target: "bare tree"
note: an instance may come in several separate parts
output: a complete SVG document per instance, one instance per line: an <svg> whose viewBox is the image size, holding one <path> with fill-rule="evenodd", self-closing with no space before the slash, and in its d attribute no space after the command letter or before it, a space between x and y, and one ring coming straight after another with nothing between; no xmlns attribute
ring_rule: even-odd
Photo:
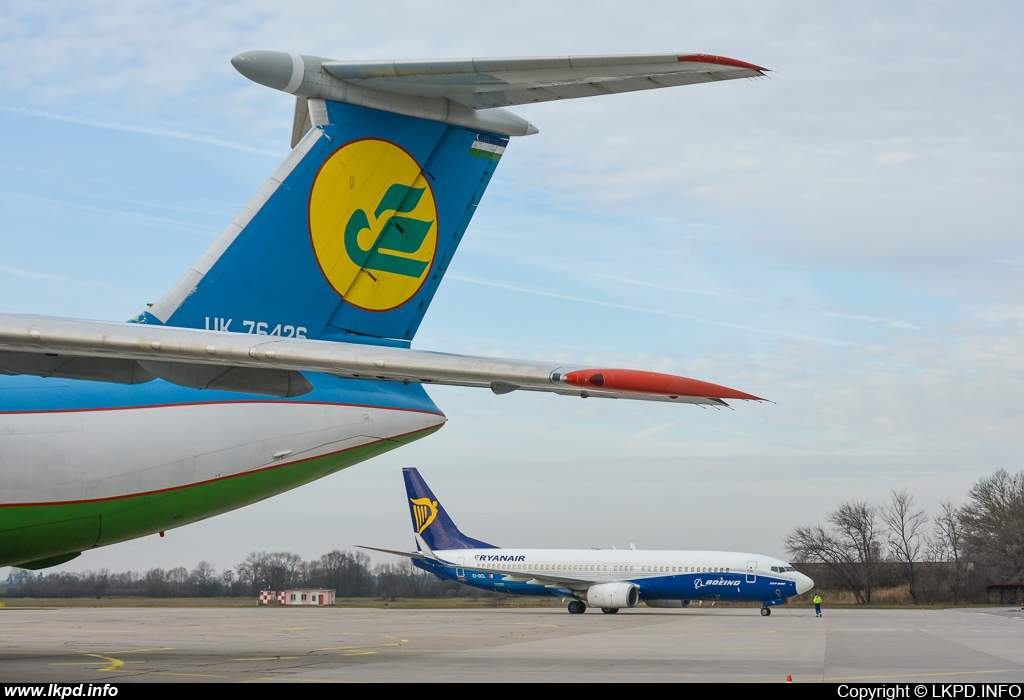
<svg viewBox="0 0 1024 700"><path fill-rule="evenodd" d="M980 479L969 492L970 501L962 508L962 515L967 535L967 541L972 551L989 564L1004 580L1018 580L1024 576L1024 471L1011 475L1004 470L999 470L994 475Z"/></svg>
<svg viewBox="0 0 1024 700"><path fill-rule="evenodd" d="M933 560L948 564L943 573L943 579L952 596L954 604L959 603L965 593L970 567L968 556L966 527L962 512L948 499L940 503L941 512L934 520L934 534L931 541L930 551Z"/></svg>
<svg viewBox="0 0 1024 700"><path fill-rule="evenodd" d="M370 559L364 552L352 553L345 551L334 550L309 563L309 577L320 585L335 588L338 597L361 597L373 595L375 581L369 565Z"/></svg>
<svg viewBox="0 0 1024 700"><path fill-rule="evenodd" d="M198 563L195 569L191 572L190 577L191 584L196 594L201 597L207 597L212 596L219 591L220 585L215 566L211 563L205 560Z"/></svg>
<svg viewBox="0 0 1024 700"><path fill-rule="evenodd" d="M844 503L826 517L830 527L814 526L799 527L786 539L785 546L795 560L825 564L855 596L859 603L870 603L872 590L876 582L881 554L881 547L878 537L879 526L876 508L863 502L853 501Z"/></svg>
<svg viewBox="0 0 1024 700"><path fill-rule="evenodd" d="M889 501L880 508L879 514L887 530L887 540L890 556L894 561L898 562L909 587L909 592L914 602L918 602L918 596L915 563L919 561L925 545L924 529L928 521L924 511L915 508L914 497L908 493L906 489L898 492L893 488Z"/></svg>
<svg viewBox="0 0 1024 700"><path fill-rule="evenodd" d="M166 571L166 579L172 596L184 596L188 588L189 580L189 573L187 569L183 567L176 567Z"/></svg>
<svg viewBox="0 0 1024 700"><path fill-rule="evenodd" d="M257 596L262 588L268 585L265 572L266 567L267 553L265 552L252 552L240 563L236 567L239 580L245 586L249 587L252 595Z"/></svg>

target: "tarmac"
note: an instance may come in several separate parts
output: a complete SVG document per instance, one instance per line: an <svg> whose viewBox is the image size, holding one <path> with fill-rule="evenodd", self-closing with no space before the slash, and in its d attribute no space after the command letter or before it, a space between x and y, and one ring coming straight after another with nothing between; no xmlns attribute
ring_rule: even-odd
<svg viewBox="0 0 1024 700"><path fill-rule="evenodd" d="M641 606L610 616L591 609L585 615L570 615L562 608L389 610L348 608L0 608L0 682L325 682L785 682L788 675L796 682L1018 683L1024 681L1024 612L1016 607L935 610L825 609L822 619L806 608L776 608L771 616L762 618L757 608L696 608L658 611Z"/></svg>

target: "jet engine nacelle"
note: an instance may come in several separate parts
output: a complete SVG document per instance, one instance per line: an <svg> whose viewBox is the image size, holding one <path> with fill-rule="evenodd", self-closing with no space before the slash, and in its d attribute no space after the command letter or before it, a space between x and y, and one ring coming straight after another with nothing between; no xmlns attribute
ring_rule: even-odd
<svg viewBox="0 0 1024 700"><path fill-rule="evenodd" d="M690 606L693 601L690 600L659 599L661 600L644 600L646 606L654 608L685 608Z"/></svg>
<svg viewBox="0 0 1024 700"><path fill-rule="evenodd" d="M589 587L587 594L587 602L593 607L618 609L635 607L638 603L640 590L635 584L623 582L600 584Z"/></svg>

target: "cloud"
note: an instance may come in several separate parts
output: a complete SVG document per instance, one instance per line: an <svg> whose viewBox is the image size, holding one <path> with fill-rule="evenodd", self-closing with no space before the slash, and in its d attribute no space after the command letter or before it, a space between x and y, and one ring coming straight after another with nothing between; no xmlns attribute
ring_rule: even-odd
<svg viewBox="0 0 1024 700"><path fill-rule="evenodd" d="M54 282L66 285L72 285L86 287L114 289L119 289L119 286L87 279L80 279L67 276L33 270L29 270L5 265L0 265L0 274L47 282Z"/></svg>
<svg viewBox="0 0 1024 700"><path fill-rule="evenodd" d="M122 123L85 118L73 115L68 115L4 106L0 106L0 111L9 113L106 129L182 140L261 155L280 156L284 155L284 148L262 147L242 142L237 142L216 137L141 124Z"/></svg>
<svg viewBox="0 0 1024 700"><path fill-rule="evenodd" d="M665 309L647 308L548 291L540 290L518 285L468 277L457 274L449 274L447 278L471 284L491 287L574 302L672 318L756 333L784 336L827 345L842 345L842 341L830 339L813 338L775 329L760 328L741 325L713 319L676 313Z"/></svg>
<svg viewBox="0 0 1024 700"><path fill-rule="evenodd" d="M94 206L57 198L0 190L0 195L43 204L54 205L68 209L94 213L107 217L135 224L142 224L148 227L157 227L172 230L176 232L186 232L208 237L213 237L220 233L219 229L170 218L153 216L131 211L115 209L108 207Z"/></svg>

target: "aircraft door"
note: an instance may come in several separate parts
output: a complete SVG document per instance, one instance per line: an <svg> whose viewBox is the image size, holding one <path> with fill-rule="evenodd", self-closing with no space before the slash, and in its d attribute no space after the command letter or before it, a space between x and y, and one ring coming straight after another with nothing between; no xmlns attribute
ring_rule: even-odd
<svg viewBox="0 0 1024 700"><path fill-rule="evenodd" d="M756 571L757 561L748 561L746 568L746 583L756 583Z"/></svg>
<svg viewBox="0 0 1024 700"><path fill-rule="evenodd" d="M464 564L465 558L460 556L457 560L456 573L457 579L461 581L465 581L465 577Z"/></svg>

